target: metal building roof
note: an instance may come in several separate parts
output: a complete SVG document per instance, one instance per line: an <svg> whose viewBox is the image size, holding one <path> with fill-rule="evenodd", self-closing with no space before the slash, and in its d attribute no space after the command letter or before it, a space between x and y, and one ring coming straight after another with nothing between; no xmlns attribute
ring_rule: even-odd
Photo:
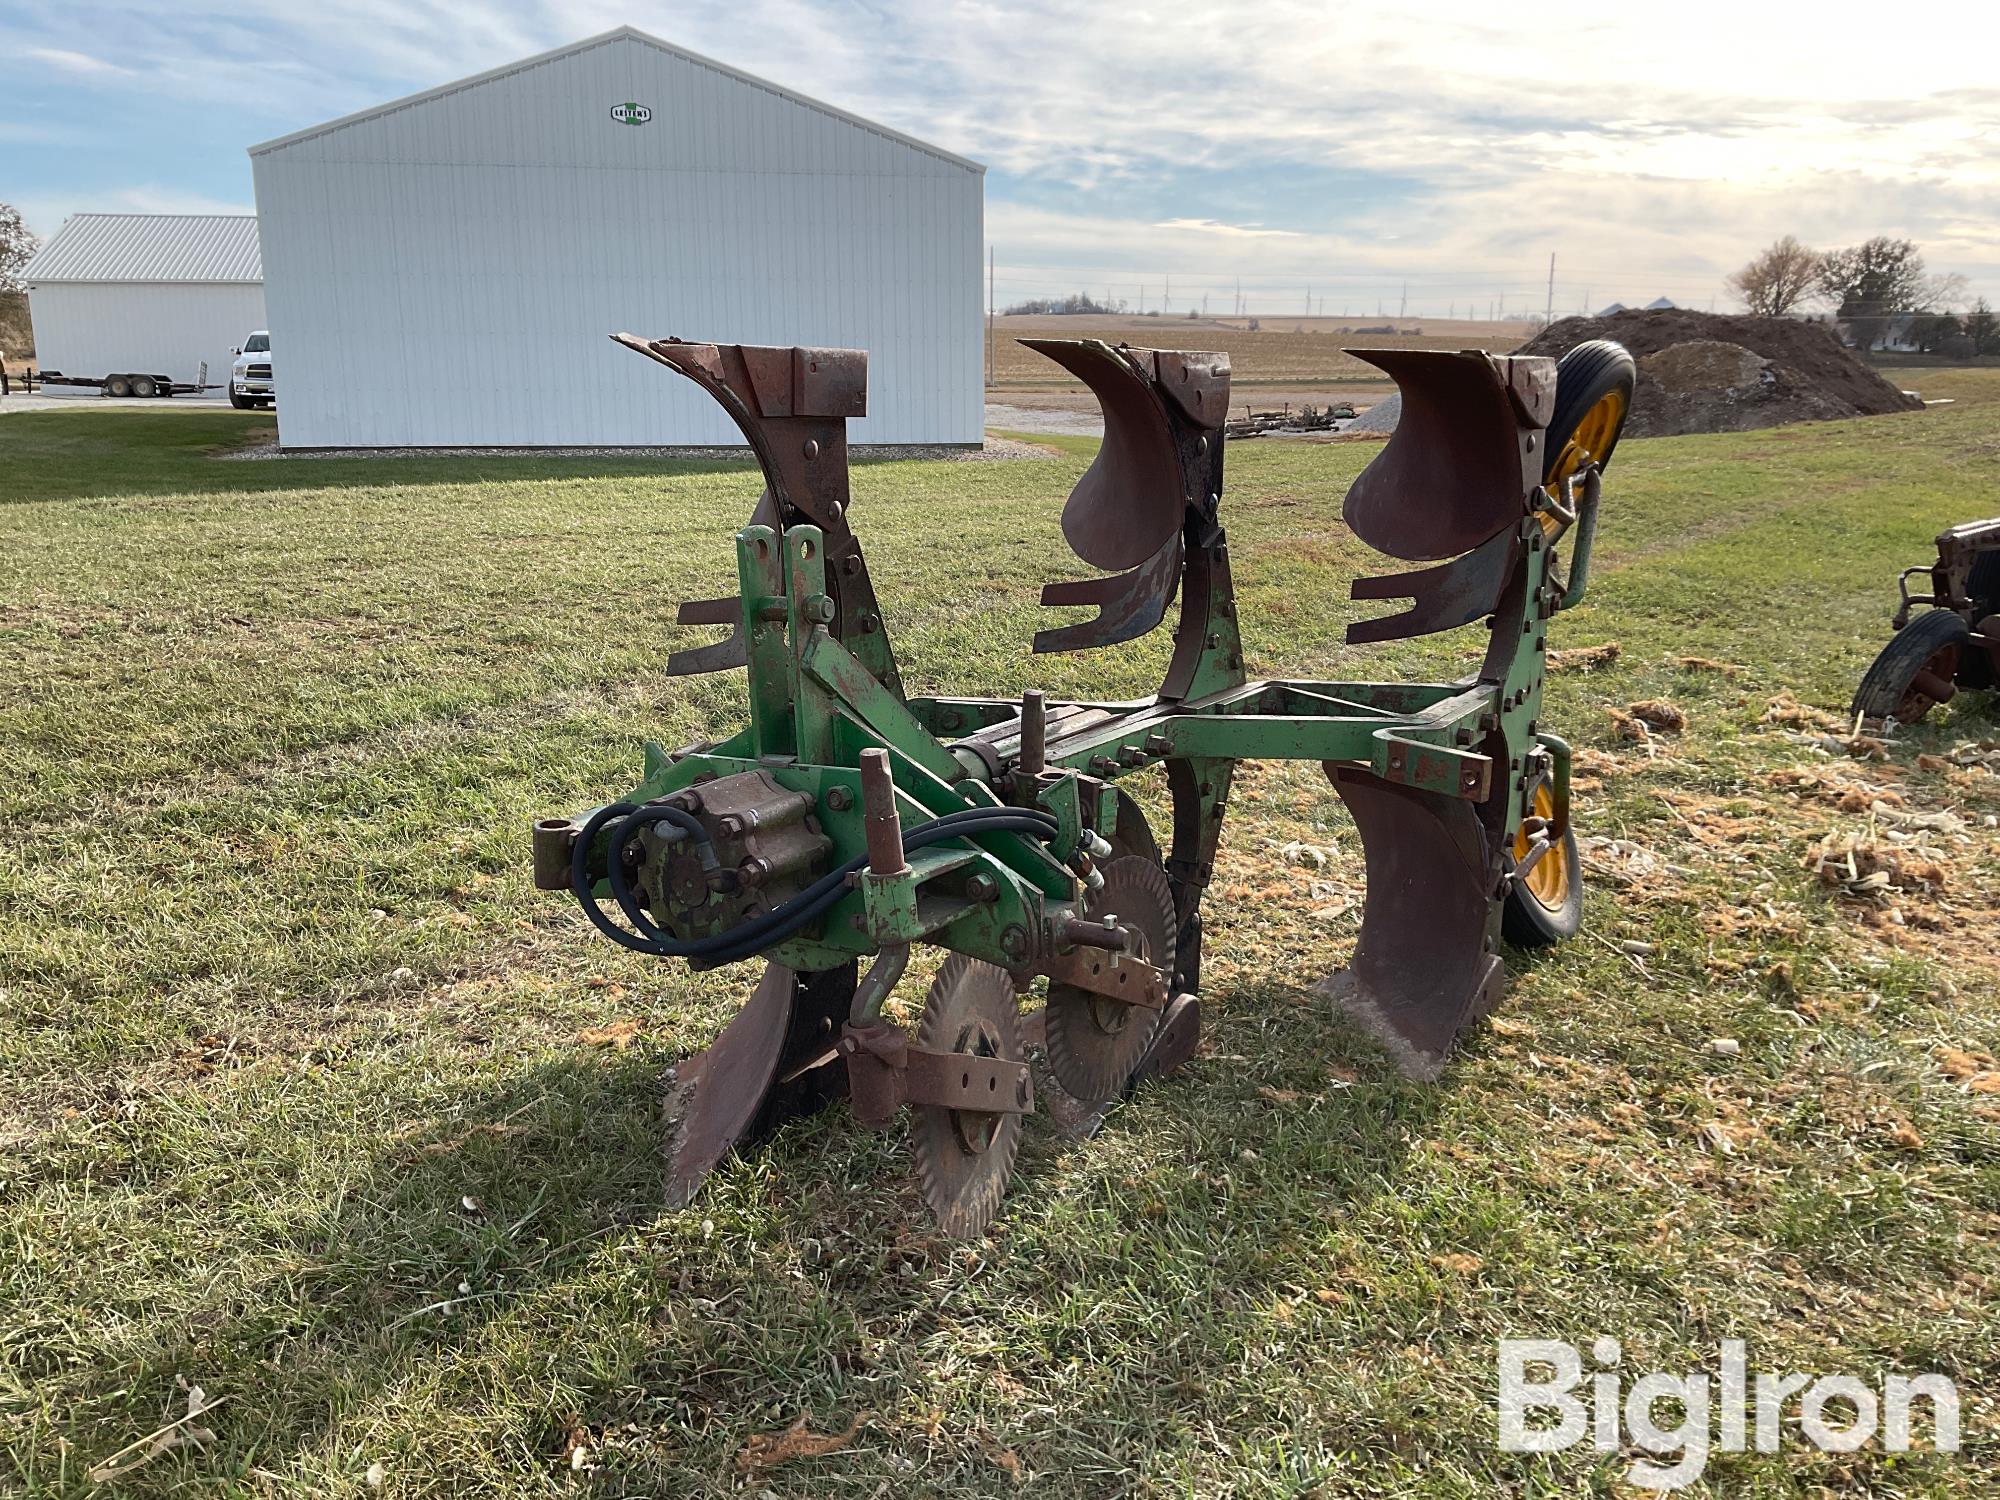
<svg viewBox="0 0 2000 1500"><path fill-rule="evenodd" d="M23 270L22 279L30 284L64 282L262 283L263 276L256 216L82 213L70 216Z"/></svg>
<svg viewBox="0 0 2000 1500"><path fill-rule="evenodd" d="M850 112L675 45L630 26L624 26L521 60L249 147L253 157L443 97L617 41L633 41L767 93L772 94L965 169L984 174L984 165Z"/></svg>

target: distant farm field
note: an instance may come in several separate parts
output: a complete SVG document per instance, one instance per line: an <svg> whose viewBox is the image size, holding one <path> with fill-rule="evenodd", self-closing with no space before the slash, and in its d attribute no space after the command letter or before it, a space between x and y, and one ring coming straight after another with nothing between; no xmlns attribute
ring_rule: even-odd
<svg viewBox="0 0 2000 1500"><path fill-rule="evenodd" d="M1847 697L1886 633L1896 576L1946 523L2000 511L2000 371L1929 372L1952 407L1817 427L1626 443L1611 473L1588 602L1555 622L1547 725L1574 741L1589 893L1583 937L1534 959L1510 954L1511 994L1432 1086L1407 1083L1312 988L1352 952L1364 879L1355 832L1317 766L1257 765L1238 782L1209 903L1206 1049L1182 1077L1147 1087L1084 1143L1031 1123L1012 1191L988 1240L945 1244L925 1221L898 1130L869 1132L837 1108L721 1169L685 1212L661 1207L661 1074L712 1037L753 983L749 965L697 975L615 949L528 879L529 820L602 802L635 782L644 738L676 745L741 721L740 678L665 679L675 603L724 592L759 479L749 464L608 457L219 461L269 422L245 413L70 411L0 417L0 1490L11 1496L947 1497L1624 1497L1630 1451L1508 1456L1494 1442L1498 1339L1621 1340L1624 1373L1714 1370L1721 1339L1744 1339L1753 1370L1950 1375L1964 1395L1963 1452L1779 1452L1714 1454L1694 1495L1976 1497L2000 1491L2000 716L1979 694L1886 743L1848 739ZM1064 438L1041 460L863 464L853 503L910 689L1132 697L1159 681L1166 643L1031 658L1041 583L1080 575L1057 518L1094 445ZM1468 665L1479 631L1380 648L1342 645L1354 576L1385 569L1341 524L1341 498L1372 446L1232 444L1224 505L1252 674L1428 679ZM1618 727L1638 701L1668 700L1688 727L1642 740ZM1846 878L1846 853L1894 870L1888 883Z"/></svg>
<svg viewBox="0 0 2000 1500"><path fill-rule="evenodd" d="M1248 328L1248 319L1195 319L1149 316L1002 317L994 321L997 386L1081 388L1064 370L1016 342L1024 338L1096 338L1142 346L1226 351L1230 356L1236 386L1311 386L1346 383L1381 386L1385 378L1371 366L1340 351L1345 347L1486 348L1504 352L1527 340L1533 330L1524 322L1433 321L1368 317L1336 319L1260 315L1258 330ZM1394 323L1400 332L1361 334L1352 328Z"/></svg>

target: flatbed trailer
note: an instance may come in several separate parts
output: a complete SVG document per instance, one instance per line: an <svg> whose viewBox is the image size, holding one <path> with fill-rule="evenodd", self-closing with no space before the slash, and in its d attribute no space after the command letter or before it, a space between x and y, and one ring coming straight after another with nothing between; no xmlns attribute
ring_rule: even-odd
<svg viewBox="0 0 2000 1500"><path fill-rule="evenodd" d="M206 382L207 367L205 362L199 366L196 383L176 382L170 376L156 372L115 372L100 377L67 375L59 371L27 372L18 379L23 394L33 394L36 385L94 388L107 397L166 398L178 395L190 395L223 388ZM0 394L12 394L16 377L0 377Z"/></svg>

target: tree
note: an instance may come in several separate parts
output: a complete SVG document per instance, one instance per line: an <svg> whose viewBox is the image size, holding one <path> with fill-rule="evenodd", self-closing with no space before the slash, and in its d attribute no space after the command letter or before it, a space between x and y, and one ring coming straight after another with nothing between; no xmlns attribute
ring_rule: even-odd
<svg viewBox="0 0 2000 1500"><path fill-rule="evenodd" d="M11 204L0 202L0 291L17 293L23 290L20 273L39 246L39 241L28 229L19 211Z"/></svg>
<svg viewBox="0 0 2000 1500"><path fill-rule="evenodd" d="M1879 235L1857 246L1828 252L1821 261L1818 283L1823 294L1835 304L1838 318L1848 325L1852 339L1863 349L1871 348L1885 335L1891 315L1919 309L1926 299L1927 282L1923 258L1912 242Z"/></svg>
<svg viewBox="0 0 2000 1500"><path fill-rule="evenodd" d="M1726 283L1744 302L1751 313L1774 316L1788 315L1817 290L1820 281L1822 256L1787 234L1758 254L1749 263L1728 277Z"/></svg>
<svg viewBox="0 0 2000 1500"><path fill-rule="evenodd" d="M1974 304L1964 321L1964 332L1974 355L2000 354L2000 321L1984 297L1980 297Z"/></svg>

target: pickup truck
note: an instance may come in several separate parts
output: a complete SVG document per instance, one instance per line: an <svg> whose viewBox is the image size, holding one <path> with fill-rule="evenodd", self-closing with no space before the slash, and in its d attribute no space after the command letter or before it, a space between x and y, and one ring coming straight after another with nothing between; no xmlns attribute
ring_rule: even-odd
<svg viewBox="0 0 2000 1500"><path fill-rule="evenodd" d="M232 351L234 358L228 389L231 405L239 409L271 406L276 401L269 331L259 330L251 333L241 347Z"/></svg>

